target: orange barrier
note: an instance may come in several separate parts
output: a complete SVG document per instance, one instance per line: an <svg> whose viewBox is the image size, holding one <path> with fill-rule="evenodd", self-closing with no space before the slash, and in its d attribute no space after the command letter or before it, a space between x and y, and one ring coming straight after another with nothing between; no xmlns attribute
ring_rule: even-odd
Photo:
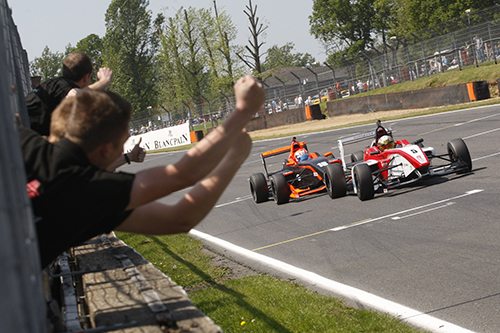
<svg viewBox="0 0 500 333"><path fill-rule="evenodd" d="M468 96L470 101L476 101L477 99L477 95L476 97L474 86L474 82L470 82L466 84L467 88Z"/></svg>
<svg viewBox="0 0 500 333"><path fill-rule="evenodd" d="M203 140L203 131L199 130L195 131L190 131L190 135L191 143L199 142L202 138Z"/></svg>
<svg viewBox="0 0 500 333"><path fill-rule="evenodd" d="M306 120L312 120L312 117L310 105L306 105L305 108L305 114Z"/></svg>

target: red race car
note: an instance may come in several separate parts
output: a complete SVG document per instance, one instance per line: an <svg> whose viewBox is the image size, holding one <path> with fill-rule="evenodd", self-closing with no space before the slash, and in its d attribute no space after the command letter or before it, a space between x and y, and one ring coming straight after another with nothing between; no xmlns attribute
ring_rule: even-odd
<svg viewBox="0 0 500 333"><path fill-rule="evenodd" d="M424 147L422 138L411 143L405 139L394 141L391 130L384 128L378 120L376 130L368 133L364 133L338 140L345 173L351 173L353 190L362 201L372 199L377 191L386 191L392 188L418 181L424 177L441 176L453 173L466 173L472 171L472 163L469 151L464 141L459 138L447 143L447 153L436 155L433 147ZM361 151L351 154L351 163L345 163L343 144L357 142L364 139L373 134L375 138L370 146ZM435 158L445 162L440 165L433 165L432 162Z"/></svg>
<svg viewBox="0 0 500 333"><path fill-rule="evenodd" d="M294 136L290 145L272 150L264 152L261 155L265 173L257 173L252 175L249 180L251 193L255 202L260 203L269 200L271 195L277 204L287 203L291 199L297 199L304 196L324 191L326 190L331 198L335 198L345 196L347 191L346 178L342 166L341 160L334 157L332 152L328 152L322 155L315 152L309 153L306 142L298 142ZM280 170L273 172L269 172L267 167L266 160L272 157L283 154L288 154L288 158L283 162Z"/></svg>

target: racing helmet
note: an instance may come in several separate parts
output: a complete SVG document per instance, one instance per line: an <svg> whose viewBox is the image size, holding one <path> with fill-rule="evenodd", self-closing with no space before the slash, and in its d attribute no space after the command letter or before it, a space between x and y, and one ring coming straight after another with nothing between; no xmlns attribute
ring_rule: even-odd
<svg viewBox="0 0 500 333"><path fill-rule="evenodd" d="M393 138L389 135L382 135L384 136L380 137L377 143L377 146L381 152L387 149L391 149L395 147L395 143Z"/></svg>
<svg viewBox="0 0 500 333"><path fill-rule="evenodd" d="M300 148L302 149L297 150L294 155L296 160L299 162L301 162L305 161L309 159L309 155L308 151L304 148Z"/></svg>

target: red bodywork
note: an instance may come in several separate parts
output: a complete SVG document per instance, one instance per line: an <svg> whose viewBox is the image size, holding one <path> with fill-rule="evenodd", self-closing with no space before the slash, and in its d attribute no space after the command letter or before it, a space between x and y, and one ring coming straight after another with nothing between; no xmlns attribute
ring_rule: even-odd
<svg viewBox="0 0 500 333"><path fill-rule="evenodd" d="M381 152L377 146L372 146L365 149L364 154L364 161L371 160L377 161L379 171L380 170L384 170L380 173L380 177L384 179L388 179L389 175L389 171L387 168L394 155L399 155L406 159L415 169L419 169L430 166L430 162L426 154L422 152L424 160L420 161L415 158L414 155L410 154L401 148L412 144L405 139L395 141L396 147L392 149L387 149ZM420 147L413 145L413 146L421 151Z"/></svg>

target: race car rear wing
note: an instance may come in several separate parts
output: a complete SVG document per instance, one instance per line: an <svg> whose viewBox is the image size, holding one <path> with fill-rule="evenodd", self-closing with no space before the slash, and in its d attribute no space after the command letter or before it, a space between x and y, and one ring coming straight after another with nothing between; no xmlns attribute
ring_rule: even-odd
<svg viewBox="0 0 500 333"><path fill-rule="evenodd" d="M269 176L269 175L265 159L275 156L288 153L290 152L290 145L278 148L268 151L264 152L260 154L261 156L262 162L265 172L266 178L270 177Z"/></svg>
<svg viewBox="0 0 500 333"><path fill-rule="evenodd" d="M363 141L369 138L374 138L375 136L375 130L374 130L362 133L357 133L353 135L345 137L342 137L337 141L343 168L345 172L346 170L346 165L344 153L344 145L347 144L351 144Z"/></svg>

